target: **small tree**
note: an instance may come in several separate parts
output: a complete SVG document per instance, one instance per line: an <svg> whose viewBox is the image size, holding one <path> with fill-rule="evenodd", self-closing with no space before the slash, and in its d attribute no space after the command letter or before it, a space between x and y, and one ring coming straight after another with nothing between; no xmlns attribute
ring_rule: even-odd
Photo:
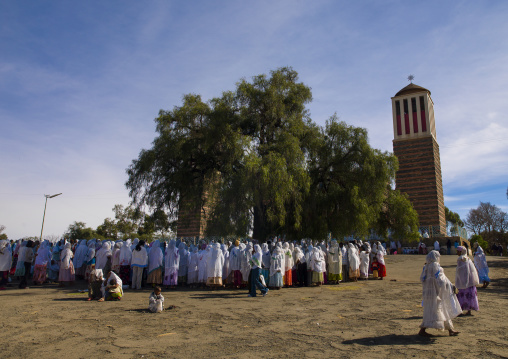
<svg viewBox="0 0 508 359"><path fill-rule="evenodd" d="M8 239L8 238L7 234L3 233L2 233L5 229L6 227L4 225L0 225L0 240L3 239Z"/></svg>

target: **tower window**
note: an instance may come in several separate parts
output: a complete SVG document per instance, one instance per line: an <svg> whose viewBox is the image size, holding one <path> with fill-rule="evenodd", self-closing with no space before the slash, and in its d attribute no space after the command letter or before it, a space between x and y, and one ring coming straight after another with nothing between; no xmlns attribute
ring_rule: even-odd
<svg viewBox="0 0 508 359"><path fill-rule="evenodd" d="M418 133L418 128L417 113L416 102L416 98L411 98L412 113L413 121L413 131L414 133Z"/></svg>
<svg viewBox="0 0 508 359"><path fill-rule="evenodd" d="M405 134L410 134L409 117L408 104L408 100L406 99L403 100L404 112L404 118L405 130Z"/></svg>
<svg viewBox="0 0 508 359"><path fill-rule="evenodd" d="M396 114L397 126L397 134L398 136L402 135L401 116L400 105L400 101L395 101Z"/></svg>
<svg viewBox="0 0 508 359"><path fill-rule="evenodd" d="M422 96L419 97L420 103L421 118L422 132L426 132L427 130L426 123L425 104L424 97Z"/></svg>

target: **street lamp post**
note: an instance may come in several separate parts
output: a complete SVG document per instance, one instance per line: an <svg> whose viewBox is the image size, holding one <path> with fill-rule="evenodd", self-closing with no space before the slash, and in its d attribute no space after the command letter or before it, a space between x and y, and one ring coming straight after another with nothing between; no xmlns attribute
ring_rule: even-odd
<svg viewBox="0 0 508 359"><path fill-rule="evenodd" d="M42 237L44 224L46 208L47 204L47 199L49 198L53 198L62 194L63 193L58 193L60 194L50 195L44 195L46 199L45 201L45 205L43 219L42 224L40 238L41 243L42 241Z"/></svg>

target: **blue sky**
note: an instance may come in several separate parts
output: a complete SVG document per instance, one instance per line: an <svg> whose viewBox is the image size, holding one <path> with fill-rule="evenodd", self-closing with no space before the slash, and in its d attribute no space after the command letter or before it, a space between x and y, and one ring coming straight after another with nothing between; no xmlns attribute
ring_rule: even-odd
<svg viewBox="0 0 508 359"><path fill-rule="evenodd" d="M44 195L64 192L62 196L48 200L44 235L61 235L72 222L79 220L94 228L111 215L114 204L128 204L125 170L142 148L148 148L155 135L153 120L160 110L180 105L183 93L198 93L209 99L235 87L237 81L284 66L292 66L300 75L300 80L312 88L314 101L309 106L313 120L321 125L335 112L346 123L368 128L371 146L392 152L393 133L390 98L407 83L407 75L415 74L414 83L430 89L434 101L438 142L440 146L445 204L463 217L481 201L489 201L507 211L508 161L508 66L508 1L424 2L389 1L319 1L199 1L185 2L157 1L144 2L132 1L0 1L0 221L11 239L39 234L44 206Z"/></svg>

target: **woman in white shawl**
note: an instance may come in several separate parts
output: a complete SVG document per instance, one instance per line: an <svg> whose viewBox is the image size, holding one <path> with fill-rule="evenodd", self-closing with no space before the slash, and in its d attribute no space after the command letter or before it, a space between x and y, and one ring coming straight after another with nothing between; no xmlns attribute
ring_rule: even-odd
<svg viewBox="0 0 508 359"><path fill-rule="evenodd" d="M88 249L85 259L86 267L85 276L85 280L89 281L92 271L95 270L96 260L95 255L96 239L88 241L87 245Z"/></svg>
<svg viewBox="0 0 508 359"><path fill-rule="evenodd" d="M189 257L189 253L186 248L185 242L181 242L178 246L179 258L178 280L178 281L181 285L185 285L187 283L188 265Z"/></svg>
<svg viewBox="0 0 508 359"><path fill-rule="evenodd" d="M250 263L252 256L253 245L252 242L248 242L245 246L245 244L241 244L240 247L242 248L241 263L242 283L243 285L247 285L247 281L248 282L251 269L251 265Z"/></svg>
<svg viewBox="0 0 508 359"><path fill-rule="evenodd" d="M305 256L300 247L298 245L295 249L295 254L294 258L296 265L296 270L297 276L296 280L301 288L303 286L308 286L307 271L307 265L306 261Z"/></svg>
<svg viewBox="0 0 508 359"><path fill-rule="evenodd" d="M130 268L132 257L131 243L131 239L128 239L122 246L120 249L119 260L119 272L118 274L124 284L125 282L127 286L130 281Z"/></svg>
<svg viewBox="0 0 508 359"><path fill-rule="evenodd" d="M206 269L207 261L207 256L210 250L211 249L209 245L203 244L202 249L202 250L198 252L198 283L201 285L206 284L207 276L207 267Z"/></svg>
<svg viewBox="0 0 508 359"><path fill-rule="evenodd" d="M9 240L0 240L0 290L4 290L6 288L4 287L8 282L8 278L9 272L11 268L12 262L12 256L9 247Z"/></svg>
<svg viewBox="0 0 508 359"><path fill-rule="evenodd" d="M143 270L147 267L148 259L148 255L145 247L144 246L144 241L139 241L132 252L131 262L132 274L132 286L131 284L132 289L142 289L142 284Z"/></svg>
<svg viewBox="0 0 508 359"><path fill-rule="evenodd" d="M66 243L63 250L60 254L61 263L60 264L59 278L60 286L64 286L64 283L68 282L73 283L75 279L75 272L72 260L73 254L71 248L71 243Z"/></svg>
<svg viewBox="0 0 508 359"><path fill-rule="evenodd" d="M270 269L271 255L269 248L267 243L263 243L262 246L262 266L261 273L263 276L265 280L266 285L269 286Z"/></svg>
<svg viewBox="0 0 508 359"><path fill-rule="evenodd" d="M33 280L33 284L42 284L46 281L47 273L47 267L48 263L51 259L51 252L49 246L49 242L46 240L41 243L41 244L37 252L37 255L35 261Z"/></svg>
<svg viewBox="0 0 508 359"><path fill-rule="evenodd" d="M332 239L327 258L328 262L328 282L334 283L338 284L342 277L342 255L339 249L339 246L336 239Z"/></svg>
<svg viewBox="0 0 508 359"><path fill-rule="evenodd" d="M86 267L86 261L85 261L88 250L88 246L87 245L86 240L80 240L75 252L73 260L73 264L76 272L76 277L80 278L78 279L82 279L85 277Z"/></svg>
<svg viewBox="0 0 508 359"><path fill-rule="evenodd" d="M109 271L106 275L106 277L101 287L102 297L98 302L102 302L105 300L120 300L123 295L123 283L119 276L115 273L113 271Z"/></svg>
<svg viewBox="0 0 508 359"><path fill-rule="evenodd" d="M170 240L170 241L166 250L165 263L165 271L163 284L166 286L169 286L174 289L178 283L179 263L180 260L179 251L176 247L176 241L174 239Z"/></svg>
<svg viewBox="0 0 508 359"><path fill-rule="evenodd" d="M384 257L386 255L386 251L380 242L379 241L377 246L378 250L376 256L378 264L378 277L382 280L385 276L386 278L386 267Z"/></svg>
<svg viewBox="0 0 508 359"><path fill-rule="evenodd" d="M123 241L117 241L114 245L112 252L112 269L117 275L120 271L120 255L121 249L124 244Z"/></svg>
<svg viewBox="0 0 508 359"><path fill-rule="evenodd" d="M233 273L233 285L237 288L241 287L242 281L242 275L240 270L241 268L241 250L239 246L240 244L239 240L235 240L234 245L234 246L231 250L229 259L230 261L230 269Z"/></svg>
<svg viewBox="0 0 508 359"><path fill-rule="evenodd" d="M163 281L162 279L163 257L163 253L160 247L160 242L161 241L157 240L152 243L151 248L148 255L148 270L147 283L156 286L161 285Z"/></svg>
<svg viewBox="0 0 508 359"><path fill-rule="evenodd" d="M483 288L485 288L489 285L490 281L489 275L489 269L484 252L481 246L476 242L474 243L476 249L474 255L474 263L477 270L480 282L483 283Z"/></svg>
<svg viewBox="0 0 508 359"><path fill-rule="evenodd" d="M420 279L423 286L423 320L420 326L421 330L418 334L421 336L433 336L426 332L426 328L432 328L440 330L448 330L451 337L460 334L453 329L452 319L458 316L461 312L460 304L457 299L454 293L454 287L445 275L443 270L439 263L440 255L438 251L431 251L426 257L426 263L422 271Z"/></svg>
<svg viewBox="0 0 508 359"><path fill-rule="evenodd" d="M19 277L24 277L25 275L25 258L27 253L26 249L27 241L22 241L21 243L16 246L15 252L17 252L18 256L16 267L16 270L14 276Z"/></svg>
<svg viewBox="0 0 508 359"><path fill-rule="evenodd" d="M308 285L311 285L312 283L312 267L311 263L313 250L313 245L311 244L310 243L307 247L305 255L305 261L307 264L307 281Z"/></svg>
<svg viewBox="0 0 508 359"><path fill-rule="evenodd" d="M221 244L221 250L223 254L224 258L224 263L222 273L222 279L223 285L224 287L228 283L228 279L230 274L229 263L229 250L228 252L227 247L225 244Z"/></svg>
<svg viewBox="0 0 508 359"><path fill-rule="evenodd" d="M198 283L198 248L194 246L191 246L191 252L189 258L188 269L187 280L187 284L191 285L191 287Z"/></svg>
<svg viewBox="0 0 508 359"><path fill-rule="evenodd" d="M110 258L112 254L111 250L111 246L109 242L104 242L100 248L100 249L96 251L96 269L100 269L104 270L106 266L108 258L109 256Z"/></svg>
<svg viewBox="0 0 508 359"><path fill-rule="evenodd" d="M455 285L458 290L457 298L460 304L462 309L467 311L466 315L471 315L471 310L479 311L479 309L476 286L479 284L478 274L474 265L467 255L466 247L460 246L457 249L458 258L456 272Z"/></svg>
<svg viewBox="0 0 508 359"><path fill-rule="evenodd" d="M270 277L269 284L270 282L270 287L278 289L282 287L283 283L284 261L284 257L281 246L277 245L272 255L270 263Z"/></svg>
<svg viewBox="0 0 508 359"><path fill-rule="evenodd" d="M294 265L293 256L292 250L291 249L289 243L285 242L283 246L285 261L284 268L285 266L284 279L284 286L289 287L293 285L292 273L292 269Z"/></svg>
<svg viewBox="0 0 508 359"><path fill-rule="evenodd" d="M324 281L324 277L323 273L325 270L325 265L324 256L320 247L316 246L317 247L313 247L310 259L310 263L312 270L312 283L317 285L321 285Z"/></svg>
<svg viewBox="0 0 508 359"><path fill-rule="evenodd" d="M360 264L360 260L357 249L352 243L348 243L348 250L349 272L349 278L356 282L357 281L359 276L360 276L360 269L359 271Z"/></svg>
<svg viewBox="0 0 508 359"><path fill-rule="evenodd" d="M360 261L360 269L359 267L360 273L360 278L363 279L368 279L369 273L369 269L370 255L367 244L364 244L361 249L361 251L359 255Z"/></svg>
<svg viewBox="0 0 508 359"><path fill-rule="evenodd" d="M208 286L217 287L222 286L222 271L224 263L224 257L219 243L211 244L212 248L210 254L207 259L207 281L206 285Z"/></svg>

